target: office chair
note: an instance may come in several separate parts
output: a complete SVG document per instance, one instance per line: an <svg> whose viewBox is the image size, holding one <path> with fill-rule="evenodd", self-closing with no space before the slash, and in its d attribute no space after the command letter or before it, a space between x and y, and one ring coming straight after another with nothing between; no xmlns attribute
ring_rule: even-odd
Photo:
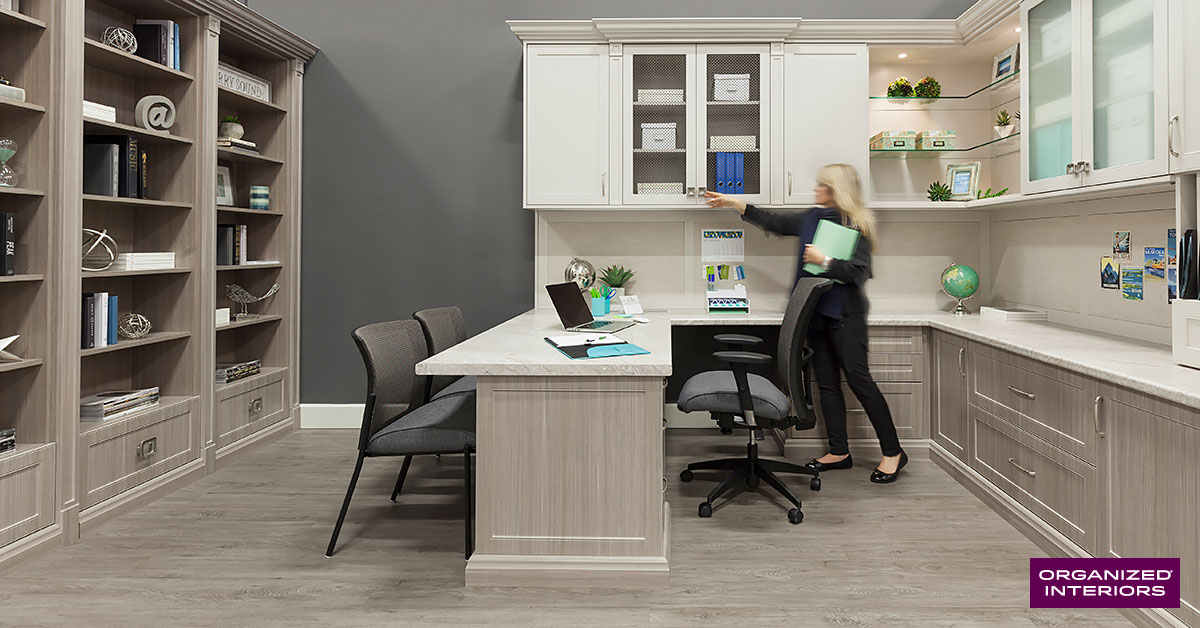
<svg viewBox="0 0 1200 628"><path fill-rule="evenodd" d="M465 340L467 336L464 319L461 311L457 306L424 309L414 313L413 318L419 322L425 337L430 355L435 355ZM429 378L428 399L436 399L450 395L465 394L474 394L476 387L476 376L455 377L451 376L433 376Z"/></svg>
<svg viewBox="0 0 1200 628"><path fill-rule="evenodd" d="M332 557L365 457L405 456L393 501L402 484L414 455L462 453L464 457L466 556L470 558L473 548L472 522L471 455L475 448L475 397L468 395L452 395L424 403L427 386L426 378L415 375L415 365L428 356L426 341L418 321L402 320L365 325L352 333L366 366L368 391L359 438L357 460L341 510L326 552L327 557Z"/></svg>
<svg viewBox="0 0 1200 628"><path fill-rule="evenodd" d="M777 477L776 473L796 473L811 476L810 489L817 492L821 486L818 472L807 467L783 461L759 459L756 438L763 428L785 429L792 427L811 430L816 421L807 369L812 350L804 347L806 332L820 296L832 287L833 281L822 278L806 277L799 280L790 298L781 326L776 358L745 349L763 342L759 337L736 334L718 334L713 339L728 346L730 350L714 352L714 357L730 366L730 371L708 371L689 378L678 395L677 406L683 412L708 411L724 432L736 428L748 429L747 457L704 461L689 464L680 474L682 482L691 482L695 470L729 470L733 472L721 480L699 507L699 517L712 517L712 503L740 480L753 487L763 480L795 505L788 512L788 520L795 525L802 521L801 500ZM767 378L747 372L748 366L769 364L775 359L782 389L776 387Z"/></svg>

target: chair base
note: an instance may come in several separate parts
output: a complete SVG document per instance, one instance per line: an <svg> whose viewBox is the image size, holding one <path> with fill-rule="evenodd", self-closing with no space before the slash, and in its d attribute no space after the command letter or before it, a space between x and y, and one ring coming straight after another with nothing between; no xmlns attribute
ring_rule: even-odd
<svg viewBox="0 0 1200 628"><path fill-rule="evenodd" d="M763 480L795 506L788 513L789 521L795 524L803 520L802 501L778 478L777 473L793 473L811 476L810 489L819 492L821 485L818 471L804 466L788 462L758 458L758 445L752 438L747 445L747 454L745 458L731 458L697 462L689 464L680 474L681 481L690 482L693 478L693 472L699 470L728 470L733 472L721 480L699 507L699 517L711 517L713 502L739 482L743 482L750 488L756 487Z"/></svg>

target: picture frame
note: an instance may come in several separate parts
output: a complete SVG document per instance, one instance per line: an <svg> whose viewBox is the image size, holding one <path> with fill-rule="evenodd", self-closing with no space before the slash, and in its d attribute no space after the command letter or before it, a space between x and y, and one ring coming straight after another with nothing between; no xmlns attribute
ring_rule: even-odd
<svg viewBox="0 0 1200 628"><path fill-rule="evenodd" d="M232 207L236 204L234 193L232 176L230 168L227 166L217 165L217 172L216 189L217 197L216 204L219 206L225 206Z"/></svg>
<svg viewBox="0 0 1200 628"><path fill-rule="evenodd" d="M1019 43L1011 46L995 56L993 61L991 82L995 82L1012 75L1018 71L1020 58L1019 55Z"/></svg>
<svg viewBox="0 0 1200 628"><path fill-rule="evenodd" d="M951 192L950 199L955 200L974 200L977 196L981 166L981 162L968 162L957 164L948 164L947 169L947 179Z"/></svg>

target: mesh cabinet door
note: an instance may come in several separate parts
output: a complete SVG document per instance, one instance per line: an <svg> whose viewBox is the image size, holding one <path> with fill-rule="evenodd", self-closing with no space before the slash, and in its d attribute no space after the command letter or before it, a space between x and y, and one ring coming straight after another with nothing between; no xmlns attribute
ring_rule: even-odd
<svg viewBox="0 0 1200 628"><path fill-rule="evenodd" d="M692 142L695 119L695 46L628 46L625 50L626 119L625 132L625 202L631 204L679 205L697 203Z"/></svg>
<svg viewBox="0 0 1200 628"><path fill-rule="evenodd" d="M766 202L768 198L769 119L770 103L768 52L767 46L712 45L699 47L697 62L701 104L697 128L698 142L703 148L698 162L700 193L706 190L738 195L751 202Z"/></svg>

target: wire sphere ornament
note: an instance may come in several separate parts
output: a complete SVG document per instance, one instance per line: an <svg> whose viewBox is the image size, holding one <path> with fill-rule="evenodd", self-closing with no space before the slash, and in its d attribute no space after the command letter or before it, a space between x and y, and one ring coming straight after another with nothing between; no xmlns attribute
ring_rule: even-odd
<svg viewBox="0 0 1200 628"><path fill-rule="evenodd" d="M116 262L119 249L114 239L107 234L107 230L98 231L84 227L83 232L82 262L81 267L82 271L97 272L107 270Z"/></svg>
<svg viewBox="0 0 1200 628"><path fill-rule="evenodd" d="M126 29L118 27L107 27L104 32L102 38L103 43L111 47L130 53L136 52L138 45L136 38L132 32Z"/></svg>
<svg viewBox="0 0 1200 628"><path fill-rule="evenodd" d="M118 333L121 338L130 339L138 339L146 336L152 331L152 324L146 317L138 313L130 312L120 317L118 324Z"/></svg>
<svg viewBox="0 0 1200 628"><path fill-rule="evenodd" d="M279 284L274 284L264 295L256 297L240 286L236 284L227 284L226 287L227 296L233 301L240 304L242 309L240 313L236 314L235 319L238 320L257 318L259 314L248 313L248 304L258 302L264 300L276 294L279 289Z"/></svg>

